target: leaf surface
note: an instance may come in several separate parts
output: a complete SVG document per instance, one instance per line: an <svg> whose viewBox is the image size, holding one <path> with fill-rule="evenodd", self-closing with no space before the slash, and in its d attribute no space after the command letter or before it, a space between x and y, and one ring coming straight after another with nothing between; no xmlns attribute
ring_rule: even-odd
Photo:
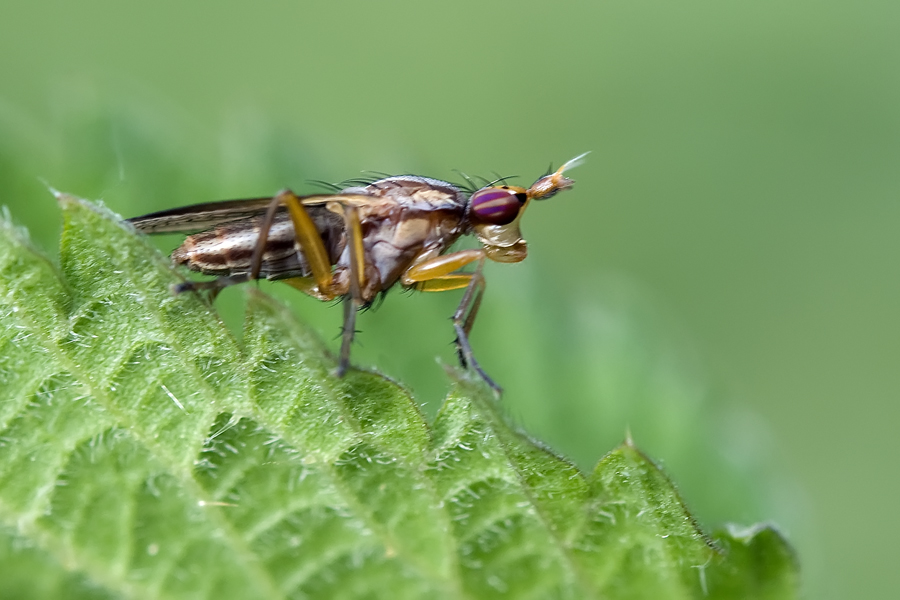
<svg viewBox="0 0 900 600"><path fill-rule="evenodd" d="M251 288L241 344L221 323L213 310L195 295L171 295L170 286L180 280L166 259L107 210L61 194L65 223L58 269L31 246L24 233L3 221L0 241L0 597L145 598L793 598L797 591L797 568L792 552L772 527L725 530L711 539L701 532L666 476L629 441L610 452L588 476L512 427L497 400L462 373L434 423L429 425L404 389L374 373L353 371L341 380L330 375L335 363L319 339L282 307Z"/></svg>

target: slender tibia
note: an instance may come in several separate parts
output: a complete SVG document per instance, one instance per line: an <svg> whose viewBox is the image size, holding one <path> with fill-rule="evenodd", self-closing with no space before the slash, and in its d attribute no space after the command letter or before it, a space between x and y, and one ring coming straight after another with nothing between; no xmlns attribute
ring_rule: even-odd
<svg viewBox="0 0 900 600"><path fill-rule="evenodd" d="M342 377L346 372L349 367L349 359L351 347L355 332L355 326L358 307L352 298L346 298L344 304L344 317L342 331L342 341L339 362L335 372L336 377Z"/></svg>
<svg viewBox="0 0 900 600"><path fill-rule="evenodd" d="M356 208L351 206L344 206L343 211L346 230L349 238L350 250L350 296L345 298L341 350L339 362L335 374L339 377L343 376L349 367L349 357L354 336L356 332L355 327L357 312L362 304L362 290L365 286L364 271L364 249L358 212Z"/></svg>
<svg viewBox="0 0 900 600"><path fill-rule="evenodd" d="M475 358L469 340L469 335L481 303L486 284L482 271L484 260L483 257L478 263L476 270L473 274L459 305L452 318L454 329L457 336L455 342L460 363L465 368L471 368L498 394L502 392L502 388L487 375Z"/></svg>

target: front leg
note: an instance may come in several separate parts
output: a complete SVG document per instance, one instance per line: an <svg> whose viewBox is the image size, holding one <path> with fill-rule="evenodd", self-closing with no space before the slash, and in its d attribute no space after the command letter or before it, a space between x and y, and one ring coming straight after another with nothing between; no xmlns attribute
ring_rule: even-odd
<svg viewBox="0 0 900 600"><path fill-rule="evenodd" d="M502 388L485 373L475 358L469 342L469 337L475 318L480 307L486 285L482 272L483 259L478 265L470 280L462 299L453 317L453 325L457 336L455 341L460 362L463 367L469 366L478 373L485 382L498 394L502 393Z"/></svg>
<svg viewBox="0 0 900 600"><path fill-rule="evenodd" d="M465 292L452 318L456 338L455 342L460 363L465 368L472 368L498 395L503 389L485 373L475 358L469 340L469 335L481 303L486 284L482 271L486 256L483 250L464 250L454 253L425 259L409 268L403 276L404 284L415 285L420 291L446 291L465 287ZM477 266L473 273L458 273L454 271L477 260Z"/></svg>

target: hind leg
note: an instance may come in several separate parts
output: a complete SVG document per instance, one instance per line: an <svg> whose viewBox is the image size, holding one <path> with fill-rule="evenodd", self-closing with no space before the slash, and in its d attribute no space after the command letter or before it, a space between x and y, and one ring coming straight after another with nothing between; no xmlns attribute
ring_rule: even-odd
<svg viewBox="0 0 900 600"><path fill-rule="evenodd" d="M349 297L345 299L342 333L342 341L339 362L335 372L338 377L343 376L349 367L349 360L352 342L356 332L355 327L357 312L364 302L362 292L365 287L365 258L361 224L357 208L350 205L341 205L334 203L328 208L343 215L348 238L350 262Z"/></svg>
<svg viewBox="0 0 900 600"><path fill-rule="evenodd" d="M203 282L185 282L174 287L176 293L191 291L208 292L211 300L215 298L222 289L251 280L259 280L269 234L277 212L283 206L287 208L291 216L297 243L301 248L308 263L318 290L316 296L322 299L331 299L335 297L331 292L333 278L330 261L321 236L301 199L289 190L283 190L276 195L270 203L260 228L258 237L250 263L250 271L246 273L238 273Z"/></svg>

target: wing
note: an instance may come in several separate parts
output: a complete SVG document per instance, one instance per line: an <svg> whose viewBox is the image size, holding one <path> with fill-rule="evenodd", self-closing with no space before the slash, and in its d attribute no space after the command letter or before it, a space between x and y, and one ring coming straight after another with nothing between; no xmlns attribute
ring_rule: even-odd
<svg viewBox="0 0 900 600"><path fill-rule="evenodd" d="M149 234L162 233L193 233L205 230L220 224L236 221L264 214L272 201L272 197L210 202L169 209L125 220L138 230ZM346 204L359 204L371 201L372 197L358 194L317 194L300 197L304 205L319 205L334 201Z"/></svg>
<svg viewBox="0 0 900 600"><path fill-rule="evenodd" d="M222 223L238 220L263 214L273 198L260 198L203 203L160 211L125 220L139 230L148 233L189 233L201 231Z"/></svg>

